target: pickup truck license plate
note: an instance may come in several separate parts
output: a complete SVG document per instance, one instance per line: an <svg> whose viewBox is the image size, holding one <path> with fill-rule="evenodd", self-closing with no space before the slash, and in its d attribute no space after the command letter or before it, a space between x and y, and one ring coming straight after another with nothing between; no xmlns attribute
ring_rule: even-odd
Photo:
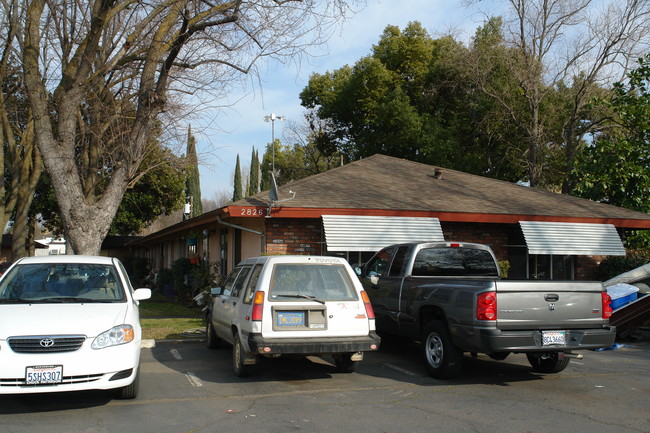
<svg viewBox="0 0 650 433"><path fill-rule="evenodd" d="M566 335L565 331L542 331L542 342L543 346L556 345L566 345Z"/></svg>
<svg viewBox="0 0 650 433"><path fill-rule="evenodd" d="M276 322L278 326L305 326L305 322L304 317L305 317L304 312L296 312L278 311L276 317Z"/></svg>
<svg viewBox="0 0 650 433"><path fill-rule="evenodd" d="M34 366L26 367L26 373L25 380L27 385L57 384L62 382L62 371L63 367L59 365L60 366Z"/></svg>

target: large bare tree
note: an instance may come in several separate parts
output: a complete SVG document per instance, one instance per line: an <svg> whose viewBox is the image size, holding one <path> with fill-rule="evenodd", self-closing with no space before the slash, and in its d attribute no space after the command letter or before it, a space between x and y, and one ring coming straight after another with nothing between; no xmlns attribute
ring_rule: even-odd
<svg viewBox="0 0 650 433"><path fill-rule="evenodd" d="M0 63L0 82L1 86L0 99L0 141L2 148L0 155L0 172L3 176L0 186L0 232L4 230L10 218L14 217L12 245L12 260L28 255L26 240L33 231L29 224L28 212L32 203L37 183L43 170L43 165L40 153L36 145L34 133L34 123L26 96L24 83L15 56L16 33L20 27L16 16L9 13L2 16L0 35L1 46ZM6 10L10 12L15 5L9 4Z"/></svg>
<svg viewBox="0 0 650 433"><path fill-rule="evenodd" d="M187 96L196 96L196 101L223 96L242 75L256 72L255 64L260 58L273 57L282 61L294 60L312 46L323 42L336 22L350 12L346 0L213 0L154 0L150 2L107 0L3 0L2 9L20 27L10 36L16 39L14 56L21 63L32 112L35 136L55 191L69 248L76 254L97 254L126 188L142 175L138 170L151 145L148 137L151 129L174 123L173 117L164 118L174 106L191 103Z"/></svg>
<svg viewBox="0 0 650 433"><path fill-rule="evenodd" d="M510 75L516 79L518 91L493 85L484 67L474 75L483 91L502 104L506 116L521 129L528 142L527 157L528 180L532 186L543 186L546 163L543 158L546 146L561 147L564 153L562 192L569 193L575 184L569 175L575 163L576 152L586 136L601 120L596 116L586 120L585 108L599 90L610 85L617 79L623 77L630 62L636 60L649 47L650 17L650 2L642 0L503 0L495 3L504 6L504 41L509 57L508 68ZM551 122L544 116L555 115L560 111L564 112L559 134L545 127ZM559 89L564 89L568 102L565 107L554 107L553 97ZM476 65L484 65L487 59L483 58ZM478 4L478 0L470 0L469 3Z"/></svg>

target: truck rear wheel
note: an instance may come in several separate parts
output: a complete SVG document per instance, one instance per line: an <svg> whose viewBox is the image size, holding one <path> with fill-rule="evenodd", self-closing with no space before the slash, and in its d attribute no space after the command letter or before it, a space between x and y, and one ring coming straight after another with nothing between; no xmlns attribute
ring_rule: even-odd
<svg viewBox="0 0 650 433"><path fill-rule="evenodd" d="M565 357L562 353L554 352L534 352L532 353L527 353L526 356L534 371L542 373L555 373L560 372L566 368L571 358Z"/></svg>
<svg viewBox="0 0 650 433"><path fill-rule="evenodd" d="M425 362L425 366L430 376L440 379L449 379L459 375L462 368L462 351L453 345L446 323L439 321L432 321L426 325L423 331L422 350Z"/></svg>

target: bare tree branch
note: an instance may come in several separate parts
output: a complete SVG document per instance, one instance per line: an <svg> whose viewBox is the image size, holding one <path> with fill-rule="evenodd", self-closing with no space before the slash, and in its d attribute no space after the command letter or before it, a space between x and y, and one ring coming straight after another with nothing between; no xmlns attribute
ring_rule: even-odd
<svg viewBox="0 0 650 433"><path fill-rule="evenodd" d="M19 41L18 46L9 48L21 64L33 114L35 135L54 188L62 215L65 233L72 250L77 253L96 253L126 189L143 176L138 169L151 147L151 133L161 127L160 116L169 110L188 102L187 95L222 96L246 74L256 74L255 63L267 57L278 59L299 59L312 47L326 40L333 26L344 17L350 6L346 0L155 0L149 2L105 0L0 0L0 6L7 22L20 24L13 38L4 33L4 38Z"/></svg>

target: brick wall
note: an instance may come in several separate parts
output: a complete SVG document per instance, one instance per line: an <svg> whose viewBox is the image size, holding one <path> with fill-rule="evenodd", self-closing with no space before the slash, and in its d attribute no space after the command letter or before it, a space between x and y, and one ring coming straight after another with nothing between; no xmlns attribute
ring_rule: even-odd
<svg viewBox="0 0 650 433"><path fill-rule="evenodd" d="M266 220L266 254L273 255L281 254L314 255L321 255L323 251L322 247L323 243L322 236L321 223L321 219L293 219L271 218Z"/></svg>
<svg viewBox="0 0 650 433"><path fill-rule="evenodd" d="M491 247L498 259L507 259L508 255L507 247L508 243L508 238L506 226L498 224L472 223L456 223L444 222L440 224L446 241L456 241L471 242L485 244Z"/></svg>
<svg viewBox="0 0 650 433"><path fill-rule="evenodd" d="M576 280L597 280L597 268L599 264L602 260L602 256L575 256L575 267L574 271Z"/></svg>

